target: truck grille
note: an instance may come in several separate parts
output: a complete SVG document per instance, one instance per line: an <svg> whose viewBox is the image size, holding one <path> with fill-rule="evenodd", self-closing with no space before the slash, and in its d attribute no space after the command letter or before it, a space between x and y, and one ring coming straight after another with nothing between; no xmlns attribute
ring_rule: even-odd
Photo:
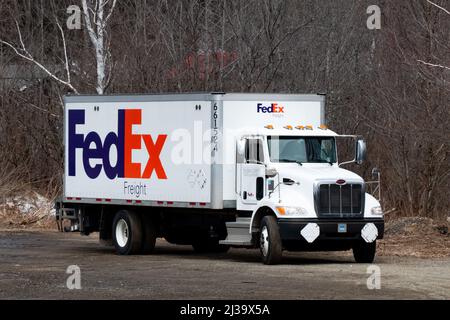
<svg viewBox="0 0 450 320"><path fill-rule="evenodd" d="M343 185L323 183L318 185L315 194L315 201L316 211L319 217L330 217L334 218L339 217L343 218L348 217L363 217L364 199L365 193L363 184L347 184Z"/></svg>

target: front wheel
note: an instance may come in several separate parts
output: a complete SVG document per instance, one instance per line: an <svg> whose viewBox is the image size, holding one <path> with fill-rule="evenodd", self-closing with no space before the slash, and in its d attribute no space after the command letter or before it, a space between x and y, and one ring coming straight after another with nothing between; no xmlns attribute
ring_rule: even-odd
<svg viewBox="0 0 450 320"><path fill-rule="evenodd" d="M261 222L260 243L260 250L263 263L269 265L276 264L280 262L282 257L282 243L277 222L276 217L272 216L264 216Z"/></svg>
<svg viewBox="0 0 450 320"><path fill-rule="evenodd" d="M353 248L353 252L354 258L357 263L372 263L374 260L376 252L376 241L371 242L373 243L368 243L363 240L361 240L354 244Z"/></svg>

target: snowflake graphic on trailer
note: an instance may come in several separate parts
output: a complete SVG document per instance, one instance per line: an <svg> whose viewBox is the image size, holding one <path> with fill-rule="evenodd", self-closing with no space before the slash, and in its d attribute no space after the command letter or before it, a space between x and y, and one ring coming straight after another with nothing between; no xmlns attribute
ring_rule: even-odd
<svg viewBox="0 0 450 320"><path fill-rule="evenodd" d="M197 188L203 189L205 188L207 181L206 175L205 174L203 170L193 170L193 169L189 171L187 178L187 180L191 187L192 188L199 187Z"/></svg>

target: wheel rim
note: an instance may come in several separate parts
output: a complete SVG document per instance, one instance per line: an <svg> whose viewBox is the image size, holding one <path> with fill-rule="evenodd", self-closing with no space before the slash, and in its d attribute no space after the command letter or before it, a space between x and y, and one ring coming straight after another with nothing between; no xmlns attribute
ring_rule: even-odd
<svg viewBox="0 0 450 320"><path fill-rule="evenodd" d="M116 234L116 238L117 244L121 247L125 247L128 241L129 235L129 231L128 226L125 220L124 219L120 219L117 223L115 232Z"/></svg>
<svg viewBox="0 0 450 320"><path fill-rule="evenodd" d="M266 226L264 226L261 232L260 239L260 243L261 251L264 256L267 256L269 249L269 237L268 230Z"/></svg>

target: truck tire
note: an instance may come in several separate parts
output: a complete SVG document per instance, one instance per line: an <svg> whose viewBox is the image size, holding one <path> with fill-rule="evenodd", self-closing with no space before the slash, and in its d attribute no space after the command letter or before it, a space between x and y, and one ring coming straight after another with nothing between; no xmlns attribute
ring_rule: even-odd
<svg viewBox="0 0 450 320"><path fill-rule="evenodd" d="M195 252L200 253L226 253L230 248L230 246L226 245L222 245L217 242L219 241L201 241L197 242L194 242L192 245Z"/></svg>
<svg viewBox="0 0 450 320"><path fill-rule="evenodd" d="M376 252L376 241L372 242L373 243L368 243L362 240L361 240L354 244L353 249L353 254L354 258L357 263L372 263L374 260Z"/></svg>
<svg viewBox="0 0 450 320"><path fill-rule="evenodd" d="M155 222L147 215L143 215L142 217L143 227L143 234L142 253L147 254L153 253L155 246L157 235L157 230Z"/></svg>
<svg viewBox="0 0 450 320"><path fill-rule="evenodd" d="M281 261L282 255L282 243L277 222L276 217L272 216L264 216L261 221L260 244L260 250L263 263L269 265L277 264Z"/></svg>
<svg viewBox="0 0 450 320"><path fill-rule="evenodd" d="M113 222L112 232L113 238L113 242L117 253L121 255L129 255L138 253L142 250L143 234L142 223L140 217L137 213L126 210L120 210L115 216Z"/></svg>

